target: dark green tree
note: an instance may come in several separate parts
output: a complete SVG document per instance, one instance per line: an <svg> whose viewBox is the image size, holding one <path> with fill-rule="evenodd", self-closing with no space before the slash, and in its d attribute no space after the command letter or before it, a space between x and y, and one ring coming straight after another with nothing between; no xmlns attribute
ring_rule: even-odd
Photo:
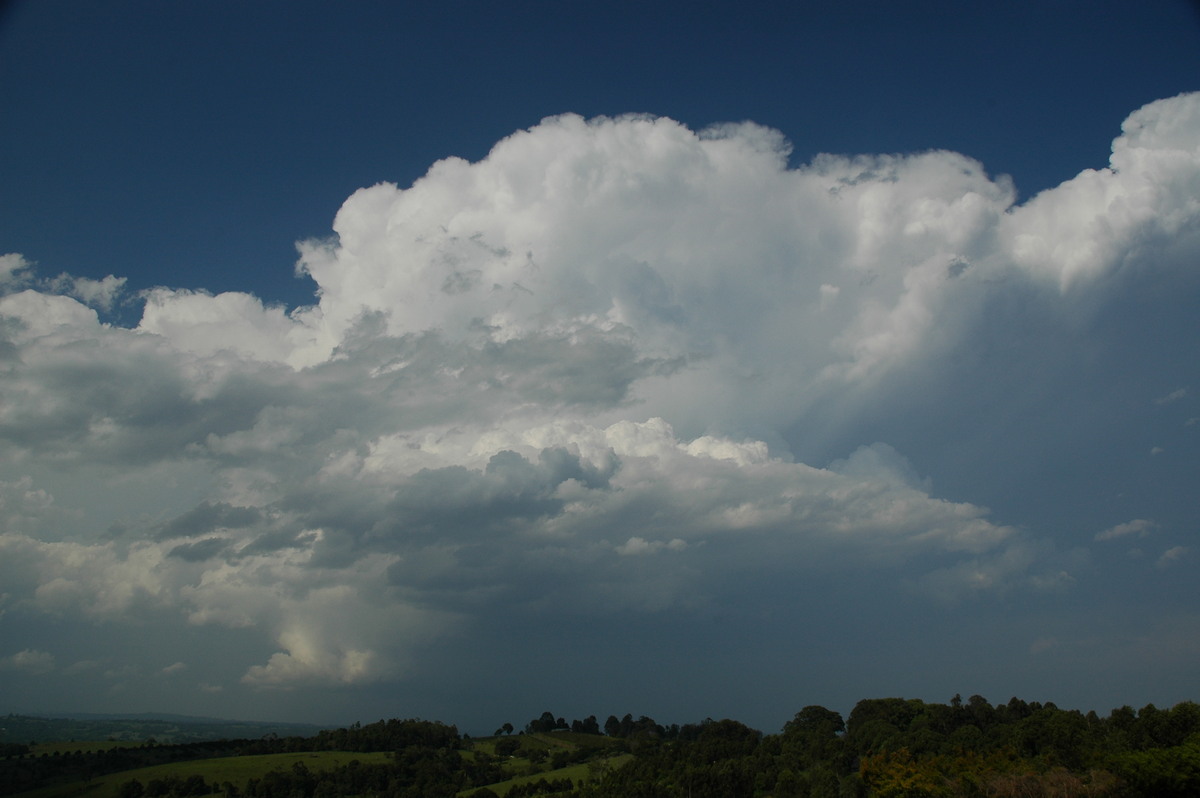
<svg viewBox="0 0 1200 798"><path fill-rule="evenodd" d="M548 733L552 731L556 728L558 722L553 713L547 711L542 713L540 717L530 721L525 725L525 733Z"/></svg>
<svg viewBox="0 0 1200 798"><path fill-rule="evenodd" d="M134 779L121 784L118 789L118 798L141 798L145 793L145 787L139 780Z"/></svg>

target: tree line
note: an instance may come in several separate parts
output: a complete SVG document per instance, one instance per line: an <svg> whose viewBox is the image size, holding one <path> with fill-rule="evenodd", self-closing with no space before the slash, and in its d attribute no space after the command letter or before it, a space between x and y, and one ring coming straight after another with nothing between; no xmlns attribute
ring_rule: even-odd
<svg viewBox="0 0 1200 798"><path fill-rule="evenodd" d="M676 743L644 739L633 761L609 774L602 782L575 791L580 798L700 798L704 796L798 798L940 798L1076 796L1180 798L1200 796L1200 706L1188 701L1163 711L1150 704L1136 711L1126 705L1105 717L1014 698L1005 704L993 705L978 695L964 701L957 695L947 704L893 698L860 700L847 718L820 706L805 707L775 735L764 735L731 719L681 727Z"/></svg>
<svg viewBox="0 0 1200 798"><path fill-rule="evenodd" d="M326 750L391 752L390 761L377 765L357 761L319 773L299 764L238 785L206 783L202 775L143 784L132 779L121 786L121 798L162 798L219 793L229 798L332 798L343 795L424 798L462 794L478 798L496 796L491 787L519 772L531 778L507 791L510 798L529 796L597 798L1017 798L1090 796L1175 798L1200 796L1200 705L1186 701L1168 709L1119 707L1106 717L1015 698L995 706L981 696L955 697L945 704L898 698L864 699L846 716L818 705L804 707L776 734L766 734L730 719L663 725L646 716L610 716L602 726L594 716L570 722L546 711L518 731L506 722L491 739L473 740L450 725L416 719L383 721L321 732L311 737L279 737L182 746L148 746L57 757L10 756L0 769L0 793L11 794L65 780L64 773L95 775L154 764L205 757ZM583 761L590 764L571 779L553 771ZM617 753L624 755L619 766L609 766Z"/></svg>

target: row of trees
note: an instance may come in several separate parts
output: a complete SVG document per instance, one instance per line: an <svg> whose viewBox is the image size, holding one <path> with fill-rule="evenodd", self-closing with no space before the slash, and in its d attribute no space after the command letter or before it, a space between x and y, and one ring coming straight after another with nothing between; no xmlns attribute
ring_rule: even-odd
<svg viewBox="0 0 1200 798"><path fill-rule="evenodd" d="M569 731L588 734L602 734L599 724L594 714L582 720L576 719L569 723L562 717L557 717L552 713L548 711L543 713L540 717L530 720L523 729L524 733L549 733L557 731ZM506 722L494 732L494 736L511 735L515 730L513 724ZM609 719L615 721L615 717Z"/></svg>
<svg viewBox="0 0 1200 798"><path fill-rule="evenodd" d="M412 747L435 749L453 749L461 747L462 742L456 726L414 719L391 719L364 725L358 723L346 728L322 731L310 740L308 750L330 750L364 752L399 751Z"/></svg>
<svg viewBox="0 0 1200 798"><path fill-rule="evenodd" d="M1015 699L994 706L978 695L964 701L958 695L945 704L895 698L861 700L847 718L820 705L801 708L778 734L766 734L730 719L664 727L646 716L608 717L602 738L596 717L568 724L548 711L525 726L528 734L475 743L450 725L418 720L392 720L320 733L312 737L218 742L203 750L196 746L157 746L54 759L88 769L89 778L117 762L103 757L147 757L155 761L305 750L391 751L387 764L352 763L328 771L312 772L302 764L238 785L207 784L202 776L142 784L131 779L121 787L122 798L172 798L220 791L230 798L332 798L343 795L419 798L465 793L490 798L490 786L521 772L533 775L577 761L588 761L591 776L576 783L553 774L511 793L582 798L934 798L1089 796L1176 798L1200 795L1200 706L1187 701L1169 709L1120 707L1106 717ZM50 759L26 758L4 762L9 777L22 767L44 768ZM47 785L12 777L0 785L3 794ZM565 729L588 729L591 737L537 737ZM617 750L631 754L620 767L610 767Z"/></svg>
<svg viewBox="0 0 1200 798"><path fill-rule="evenodd" d="M529 734L568 731L579 733L598 735L603 734L614 739L634 739L645 738L671 740L677 739L683 728L678 724L663 726L646 716L640 716L635 720L632 714L627 714L619 719L614 715L610 715L605 722L602 730L596 716L592 715L582 720L577 719L568 723L563 717L557 717L552 713L547 711L525 724L523 732ZM510 735L516 730L512 724L506 722L494 732L494 736Z"/></svg>
<svg viewBox="0 0 1200 798"><path fill-rule="evenodd" d="M1106 718L1015 699L995 707L977 695L964 702L957 696L947 704L900 699L861 700L845 721L840 714L818 706L805 707L776 735L765 736L732 720L682 727L674 742L642 743L633 762L575 794L592 798L744 797L815 798L1018 796L1147 796L1171 798L1200 795L1200 706L1188 701L1165 711L1150 705L1138 711L1123 706Z"/></svg>

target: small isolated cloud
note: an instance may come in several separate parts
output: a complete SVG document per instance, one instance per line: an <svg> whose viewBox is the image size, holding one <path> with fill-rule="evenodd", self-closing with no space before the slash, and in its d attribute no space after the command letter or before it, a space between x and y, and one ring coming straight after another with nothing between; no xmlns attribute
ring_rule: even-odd
<svg viewBox="0 0 1200 798"><path fill-rule="evenodd" d="M10 670L25 672L30 674L41 675L51 673L55 668L55 657L48 652L32 649L26 649L0 660L0 668Z"/></svg>
<svg viewBox="0 0 1200 798"><path fill-rule="evenodd" d="M160 672L161 675L168 676L173 675L181 672L187 669L187 664L178 661L163 668Z"/></svg>
<svg viewBox="0 0 1200 798"><path fill-rule="evenodd" d="M1184 398L1188 394L1188 390L1185 388L1179 388L1163 396L1156 399L1155 403L1159 405L1164 405L1172 403Z"/></svg>
<svg viewBox="0 0 1200 798"><path fill-rule="evenodd" d="M687 548L688 544L681 539L675 538L668 541L647 541L640 537L634 536L625 543L615 548L618 553L625 556L652 554L664 550L681 551Z"/></svg>
<svg viewBox="0 0 1200 798"><path fill-rule="evenodd" d="M1157 526L1153 521L1144 519L1136 519L1131 521L1116 525L1100 532L1095 535L1095 541L1102 541L1135 535L1139 537L1144 537Z"/></svg>
<svg viewBox="0 0 1200 798"><path fill-rule="evenodd" d="M1054 559L1046 545L1018 541L997 552L963 561L949 567L932 571L916 580L915 585L919 591L947 603L962 601L986 593L1006 593L1016 590L1037 593L1054 593L1070 590L1076 583L1075 577L1064 569L1051 567Z"/></svg>
<svg viewBox="0 0 1200 798"><path fill-rule="evenodd" d="M79 660L63 668L62 672L67 675L81 675L101 671L105 666L103 662L96 660Z"/></svg>
<svg viewBox="0 0 1200 798"><path fill-rule="evenodd" d="M1158 559L1156 564L1159 569L1166 568L1180 561L1189 555L1190 549L1184 546L1175 546L1165 551Z"/></svg>
<svg viewBox="0 0 1200 798"><path fill-rule="evenodd" d="M130 679L137 676L141 670L136 663L128 663L109 668L103 672L103 676L107 679L114 681L121 681Z"/></svg>
<svg viewBox="0 0 1200 798"><path fill-rule="evenodd" d="M220 685L216 685L205 682L200 682L196 687L202 692L215 695L223 692L224 688Z"/></svg>
<svg viewBox="0 0 1200 798"><path fill-rule="evenodd" d="M1161 454L1165 452L1165 448L1159 446L1151 447L1150 454L1154 456Z"/></svg>

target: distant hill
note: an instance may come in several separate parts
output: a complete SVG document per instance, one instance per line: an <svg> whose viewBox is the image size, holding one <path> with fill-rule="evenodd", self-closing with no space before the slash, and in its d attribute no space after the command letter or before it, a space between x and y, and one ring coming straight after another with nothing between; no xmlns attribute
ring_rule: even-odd
<svg viewBox="0 0 1200 798"><path fill-rule="evenodd" d="M103 740L140 742L152 739L160 743L182 743L226 739L253 739L271 735L310 737L324 727L310 724L239 721L154 713L112 715L79 713L69 717L46 717L12 714L0 717L0 743L32 743Z"/></svg>

